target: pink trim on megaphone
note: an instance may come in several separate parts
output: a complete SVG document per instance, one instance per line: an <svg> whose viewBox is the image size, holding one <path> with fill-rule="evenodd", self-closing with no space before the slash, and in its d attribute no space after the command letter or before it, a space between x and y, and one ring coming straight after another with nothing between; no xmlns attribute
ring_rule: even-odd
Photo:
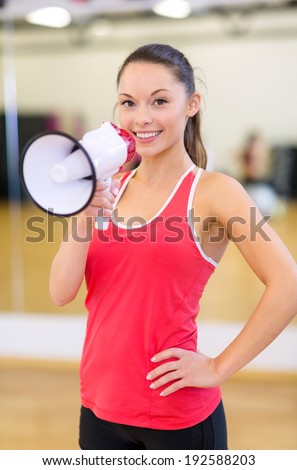
<svg viewBox="0 0 297 470"><path fill-rule="evenodd" d="M110 122L111 126L115 129L120 136L125 142L127 147L127 156L126 160L124 164L127 164L134 156L136 152L136 143L134 137L127 131L116 126L114 123ZM124 165L122 165L119 170L120 171L121 169Z"/></svg>

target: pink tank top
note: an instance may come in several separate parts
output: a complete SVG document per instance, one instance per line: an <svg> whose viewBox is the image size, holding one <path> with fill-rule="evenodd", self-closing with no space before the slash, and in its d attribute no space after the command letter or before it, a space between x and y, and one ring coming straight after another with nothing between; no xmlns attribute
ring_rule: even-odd
<svg viewBox="0 0 297 470"><path fill-rule="evenodd" d="M193 164L179 180L169 198L157 214L147 222L135 219L143 224L133 228L111 221L106 231L95 230L89 250L85 274L88 292L86 299L86 306L89 314L80 370L82 405L92 410L97 417L108 421L135 426L167 430L181 429L192 426L204 420L214 411L221 399L220 387L204 388L186 387L164 398L159 395L164 386L154 390L149 388L150 383L146 378L148 372L159 365L151 362L151 358L157 353L172 347L177 347L192 351L197 351L197 328L196 319L199 309L199 302L205 286L217 263L203 253L188 216L192 206L195 188L201 174L201 169L195 174ZM136 170L123 176L118 201Z"/></svg>

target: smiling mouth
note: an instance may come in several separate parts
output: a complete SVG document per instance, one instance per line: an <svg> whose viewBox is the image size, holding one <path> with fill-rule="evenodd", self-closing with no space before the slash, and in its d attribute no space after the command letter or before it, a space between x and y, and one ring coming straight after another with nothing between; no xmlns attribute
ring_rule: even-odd
<svg viewBox="0 0 297 470"><path fill-rule="evenodd" d="M148 139L156 136L160 134L163 131L156 131L154 132L133 132L133 133L137 138L142 139Z"/></svg>

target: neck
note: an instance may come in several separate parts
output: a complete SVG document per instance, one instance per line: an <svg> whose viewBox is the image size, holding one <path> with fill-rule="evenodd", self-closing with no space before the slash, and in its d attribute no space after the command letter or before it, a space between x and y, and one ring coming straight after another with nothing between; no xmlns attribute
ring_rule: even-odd
<svg viewBox="0 0 297 470"><path fill-rule="evenodd" d="M193 163L186 151L184 150L177 159L171 156L163 156L159 155L154 157L143 158L137 170L136 177L144 182L151 184L157 183L160 181L169 181L173 179L179 178Z"/></svg>

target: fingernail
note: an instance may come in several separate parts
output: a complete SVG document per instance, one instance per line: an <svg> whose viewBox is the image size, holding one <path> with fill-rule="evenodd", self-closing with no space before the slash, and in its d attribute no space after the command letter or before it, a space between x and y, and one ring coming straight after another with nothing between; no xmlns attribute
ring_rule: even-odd
<svg viewBox="0 0 297 470"><path fill-rule="evenodd" d="M147 380L151 380L152 378L151 374L149 373L146 377Z"/></svg>
<svg viewBox="0 0 297 470"><path fill-rule="evenodd" d="M152 362L155 362L157 360L156 356L153 356L151 359Z"/></svg>
<svg viewBox="0 0 297 470"><path fill-rule="evenodd" d="M150 388L153 389L155 388L155 384L153 382L151 385L150 383Z"/></svg>
<svg viewBox="0 0 297 470"><path fill-rule="evenodd" d="M115 196L119 193L119 189L117 188L115 188L113 192Z"/></svg>
<svg viewBox="0 0 297 470"><path fill-rule="evenodd" d="M162 392L161 391L160 396L164 396L164 393Z"/></svg>

